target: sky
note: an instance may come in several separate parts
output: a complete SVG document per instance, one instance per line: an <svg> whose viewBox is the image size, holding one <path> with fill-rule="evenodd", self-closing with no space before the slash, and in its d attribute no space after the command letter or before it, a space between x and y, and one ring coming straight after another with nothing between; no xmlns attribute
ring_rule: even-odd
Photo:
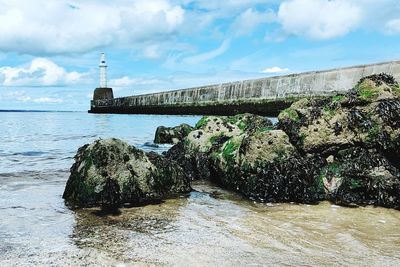
<svg viewBox="0 0 400 267"><path fill-rule="evenodd" d="M113 88L116 97L256 78L394 60L400 60L400 0L394 0L223 0L79 0L0 0L0 109L59 110L81 111L88 110L94 89L98 86L98 66L100 53L105 52L107 57L109 86Z"/></svg>

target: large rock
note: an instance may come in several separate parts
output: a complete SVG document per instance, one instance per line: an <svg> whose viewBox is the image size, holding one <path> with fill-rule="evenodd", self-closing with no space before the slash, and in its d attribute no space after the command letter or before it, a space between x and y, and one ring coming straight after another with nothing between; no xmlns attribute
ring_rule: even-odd
<svg viewBox="0 0 400 267"><path fill-rule="evenodd" d="M303 157L290 142L287 134L280 130L271 130L267 129L254 132L241 138L232 138L225 143L221 148L213 152L211 156L212 160L212 164L213 176L215 180L226 187L237 191L254 200L273 202L281 201L286 202L295 201L293 202L311 203L320 199L320 191L318 185L315 180L321 160Z"/></svg>
<svg viewBox="0 0 400 267"><path fill-rule="evenodd" d="M328 156L342 149L357 146L372 148L377 148L392 158L399 153L400 141L400 98L400 91L399 86L389 75L374 75L362 79L348 94L335 96L331 98L315 99L304 99L294 103L291 107L279 113L279 128L285 131L289 136L291 141L301 150L306 153L321 153Z"/></svg>
<svg viewBox="0 0 400 267"><path fill-rule="evenodd" d="M154 141L154 143L159 144L176 144L181 141L183 140L183 138L187 136L194 128L187 124L181 124L181 125L174 127L169 127L159 126L156 131Z"/></svg>
<svg viewBox="0 0 400 267"><path fill-rule="evenodd" d="M258 129L268 129L272 128L272 122L261 116L250 114L241 114L239 115L227 117L223 116L207 116L202 118L196 125L196 129L188 134L182 143L176 145L165 154L167 158L177 161L185 170L192 180L197 179L209 179L211 174L210 171L211 167L210 162L212 152L219 148L232 137L240 138L246 134L256 131Z"/></svg>
<svg viewBox="0 0 400 267"><path fill-rule="evenodd" d="M75 162L71 169L71 174L67 183L63 197L69 204L80 206L95 206L99 205L107 207L117 207L124 204L135 205L140 205L160 200L174 194L190 192L191 188L188 179L181 167L174 162L163 157L155 153L146 153L118 139L107 139L105 140L98 140L91 144L85 145L79 149L75 157Z"/></svg>
<svg viewBox="0 0 400 267"><path fill-rule="evenodd" d="M400 208L400 87L391 76L381 74L363 78L348 94L322 98L301 99L280 114L278 126L273 126L271 122L260 116L245 114L229 117L204 117L198 122L194 131L190 132L184 140L166 153L166 157L177 161L182 167L191 179L211 179L223 186L239 192L252 199L263 201L287 201L311 203L321 200L329 200L340 205L363 205L370 204L395 208Z"/></svg>
<svg viewBox="0 0 400 267"><path fill-rule="evenodd" d="M375 149L367 149L359 147L355 147L339 151L336 155L331 157L327 165L321 168L320 174L318 178L319 182L323 187L327 199L339 204L352 206L357 205L377 205L387 207L400 208L400 173L384 156Z"/></svg>
<svg viewBox="0 0 400 267"><path fill-rule="evenodd" d="M294 103L291 107L283 111L279 116L279 128L285 131L289 136L292 143L304 154L309 154L325 158L325 162L321 168L317 182L326 194L325 198L339 204L348 205L359 205L370 204L388 207L400 207L400 177L399 173L400 163L400 87L393 77L383 74L363 78L348 94L319 99L304 99Z"/></svg>
<svg viewBox="0 0 400 267"><path fill-rule="evenodd" d="M320 194L323 189L318 187L315 177L319 174L318 166L322 165L322 159L313 157L307 158L299 154L297 148L291 144L288 135L280 130L276 130L270 121L264 117L250 114L242 114L230 117L220 117L210 116L202 118L196 125L197 129L189 134L182 143L177 145L168 151L166 156L177 161L182 166L192 179L210 179L225 187L239 192L248 197L261 201L281 201L314 202L320 198Z"/></svg>

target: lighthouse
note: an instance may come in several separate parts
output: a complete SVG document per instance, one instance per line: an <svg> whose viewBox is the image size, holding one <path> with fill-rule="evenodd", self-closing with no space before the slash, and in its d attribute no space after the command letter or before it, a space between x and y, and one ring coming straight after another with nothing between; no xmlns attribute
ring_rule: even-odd
<svg viewBox="0 0 400 267"><path fill-rule="evenodd" d="M100 58L99 72L100 74L100 88L107 88L107 67L105 53L101 53Z"/></svg>
<svg viewBox="0 0 400 267"><path fill-rule="evenodd" d="M113 99L114 97L112 88L107 87L107 66L105 53L101 53L100 55L99 74L99 87L95 89L93 97L93 100L104 100Z"/></svg>

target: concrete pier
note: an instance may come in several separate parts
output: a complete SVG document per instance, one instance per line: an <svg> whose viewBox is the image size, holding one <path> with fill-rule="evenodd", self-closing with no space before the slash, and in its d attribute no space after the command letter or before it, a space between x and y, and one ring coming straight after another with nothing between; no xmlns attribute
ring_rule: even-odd
<svg viewBox="0 0 400 267"><path fill-rule="evenodd" d="M91 108L89 112L94 113L146 114L168 114L231 115L239 113L248 112L263 115L276 115L281 110L287 107L295 100L302 97L313 97L334 95L338 93L344 93L353 87L361 78L373 74L384 73L391 74L400 82L400 60L374 64L364 65L320 71L307 72L303 73L249 80L198 87L187 89L168 91L157 93L108 99L96 99L91 101Z"/></svg>

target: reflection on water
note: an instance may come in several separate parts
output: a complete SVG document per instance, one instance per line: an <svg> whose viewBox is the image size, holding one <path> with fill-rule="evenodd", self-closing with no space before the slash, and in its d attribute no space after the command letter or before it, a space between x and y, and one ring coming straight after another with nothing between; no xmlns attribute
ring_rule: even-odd
<svg viewBox="0 0 400 267"><path fill-rule="evenodd" d="M193 185L196 190L188 196L167 200L160 204L122 210L120 215L99 216L98 209L68 210L61 197L68 175L68 170L77 146L98 137L115 136L123 138L139 146L151 141L155 127L159 124L178 124L180 119L189 121L196 118L124 116L99 117L80 114L57 118L67 123L58 122L54 116L51 128L42 127L45 137L33 128L34 136L20 129L22 122L14 122L15 129L8 129L0 134L5 143L1 142L0 159L0 266L34 266L41 265L74 266L150 265L251 266L400 266L400 211L370 207L353 209L334 206L326 202L314 206L289 204L259 204L243 199L237 194L223 190L206 182L197 182ZM29 117L32 125L40 125L40 118ZM129 125L119 132L111 128L119 126ZM12 140L22 138L22 144ZM18 160L14 165L11 159ZM82 123L82 129L77 126ZM26 153L35 151L41 153Z"/></svg>

